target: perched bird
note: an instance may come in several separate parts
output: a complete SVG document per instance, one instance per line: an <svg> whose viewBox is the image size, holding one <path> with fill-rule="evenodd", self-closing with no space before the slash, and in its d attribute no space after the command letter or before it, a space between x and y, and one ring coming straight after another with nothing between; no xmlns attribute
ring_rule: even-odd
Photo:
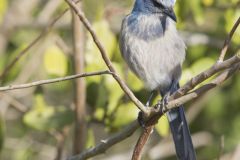
<svg viewBox="0 0 240 160"><path fill-rule="evenodd" d="M120 49L123 57L132 71L145 83L146 87L152 91L159 91L166 101L168 96L179 88L179 80L181 76L181 70L182 64L185 58L185 45L178 33L176 29L176 17L173 9L176 0L135 0L134 8L131 13L124 18L121 29L120 38ZM168 111L167 116L169 121L172 134L178 159L183 160L195 160L196 157L190 134L184 112L183 105L178 108Z"/></svg>

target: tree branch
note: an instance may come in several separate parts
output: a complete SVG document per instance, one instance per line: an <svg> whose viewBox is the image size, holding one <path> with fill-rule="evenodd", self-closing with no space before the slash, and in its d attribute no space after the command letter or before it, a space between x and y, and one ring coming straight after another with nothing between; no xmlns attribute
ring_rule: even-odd
<svg viewBox="0 0 240 160"><path fill-rule="evenodd" d="M148 126L143 129L142 133L139 138L133 152L132 159L133 160L141 160L141 154L143 150L144 145L145 145L148 140L150 136L153 131L154 127L154 125L150 125L152 126Z"/></svg>
<svg viewBox="0 0 240 160"><path fill-rule="evenodd" d="M101 75L106 74L113 74L113 73L107 70L105 71L94 72L88 73L78 74L64 77L52 79L44 80L37 81L29 83L16 85L12 85L1 87L0 86L0 91L14 90L18 89L29 88L34 86L38 86L40 85L54 83L70 80L78 78L82 78L85 77Z"/></svg>
<svg viewBox="0 0 240 160"><path fill-rule="evenodd" d="M227 69L233 65L240 62L240 53L237 53L236 55L232 57L227 60L223 61L224 62L214 64L213 66L206 70L194 77L190 80L183 86L171 96L173 98L177 98L184 95L189 91L196 87L196 86L217 73L225 69Z"/></svg>
<svg viewBox="0 0 240 160"><path fill-rule="evenodd" d="M225 56L230 44L230 42L234 34L240 23L240 16L237 21L235 23L229 34L226 39L223 46L220 56L218 60L218 62L222 62L223 61Z"/></svg>
<svg viewBox="0 0 240 160"><path fill-rule="evenodd" d="M178 107L178 106L187 102L191 100L195 99L208 91L219 85L229 78L230 77L237 71L238 71L240 67L240 63L239 63L234 65L234 66L227 70L222 73L209 83L201 87L186 95L181 97L174 100L171 100L166 107L166 109L160 111L155 110L153 114L146 120L146 126L149 130L153 128L150 127L154 125L163 114L164 113L165 113L170 109ZM92 157L105 152L108 149L117 143L123 140L132 135L139 126L138 122L134 120L134 122L130 124L127 128L113 136L102 142L96 146L92 148L88 149L82 153L69 158L69 160L84 160L88 158ZM146 140L149 136L151 132L147 132L149 131L147 130L142 131L148 133L148 134L142 133L145 134L142 138L140 136L138 144L142 144L146 143ZM155 104L153 108L156 108L157 104L156 106Z"/></svg>
<svg viewBox="0 0 240 160"><path fill-rule="evenodd" d="M72 157L68 158L68 160L84 160L99 154L104 153L107 149L111 147L115 144L131 136L136 130L139 126L138 122L136 121L134 121L123 130L120 132L114 135L107 139L101 141L101 143L92 148L90 148L78 155L76 155Z"/></svg>
<svg viewBox="0 0 240 160"><path fill-rule="evenodd" d="M72 0L65 0L68 4L75 12L86 28L90 33L92 37L94 42L98 48L104 61L111 72L114 73L113 76L120 86L125 93L138 108L146 115L150 114L149 113L149 112L143 104L137 99L133 93L124 82L118 75L110 60L107 55L105 50L102 44L99 40L96 34L87 18L86 18L84 14L77 6Z"/></svg>

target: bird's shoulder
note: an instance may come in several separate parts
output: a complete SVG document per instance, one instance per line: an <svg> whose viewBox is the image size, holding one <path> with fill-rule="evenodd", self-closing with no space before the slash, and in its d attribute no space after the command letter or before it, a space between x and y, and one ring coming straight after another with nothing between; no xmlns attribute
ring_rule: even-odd
<svg viewBox="0 0 240 160"><path fill-rule="evenodd" d="M147 40L152 39L159 38L163 36L169 24L170 19L167 17L163 15L155 14L149 14L138 12L132 12L132 13L128 15L124 18L122 28L133 35L134 36L138 37L138 38Z"/></svg>

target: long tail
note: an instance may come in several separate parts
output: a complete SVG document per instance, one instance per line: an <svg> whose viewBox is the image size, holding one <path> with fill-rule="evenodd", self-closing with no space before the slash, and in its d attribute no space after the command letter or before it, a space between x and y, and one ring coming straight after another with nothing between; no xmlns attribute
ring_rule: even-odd
<svg viewBox="0 0 240 160"><path fill-rule="evenodd" d="M167 111L167 115L169 122L173 138L175 144L175 148L178 160L196 160L196 156L192 141L190 133L186 119L183 106L180 106L180 107L173 109L168 112ZM179 85L176 85L178 86L172 88L171 91L172 92L179 88Z"/></svg>
<svg viewBox="0 0 240 160"><path fill-rule="evenodd" d="M195 151L193 146L191 137L187 123L185 116L184 110L183 106L180 106L179 108L173 109L167 113L167 116L169 121L172 134L175 145L175 149L179 160L196 160L196 158Z"/></svg>

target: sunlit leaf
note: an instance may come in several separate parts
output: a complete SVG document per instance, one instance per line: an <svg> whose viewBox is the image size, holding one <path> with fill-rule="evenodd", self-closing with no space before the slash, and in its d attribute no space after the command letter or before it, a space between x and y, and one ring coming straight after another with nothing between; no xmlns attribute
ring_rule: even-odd
<svg viewBox="0 0 240 160"><path fill-rule="evenodd" d="M144 86L143 82L139 80L140 79L135 76L137 75L135 75L130 71L128 74L128 84L129 84L131 89L137 91L143 88L144 88Z"/></svg>
<svg viewBox="0 0 240 160"><path fill-rule="evenodd" d="M111 125L118 128L119 127L120 127L127 124L132 121L136 119L139 111L136 106L132 103L128 103L124 104L121 104L119 107L119 108L115 114L115 118L113 122L111 122Z"/></svg>
<svg viewBox="0 0 240 160"><path fill-rule="evenodd" d="M98 107L97 107L94 114L94 118L96 118L98 120L102 120L104 116L105 110L104 112L104 108Z"/></svg>
<svg viewBox="0 0 240 160"><path fill-rule="evenodd" d="M169 134L169 123L167 118L165 115L161 117L158 122L155 126L156 129L159 134L160 135L164 137L168 136Z"/></svg>
<svg viewBox="0 0 240 160"><path fill-rule="evenodd" d="M88 128L87 139L86 144L86 148L89 148L94 146L95 144L95 140L94 131L90 128Z"/></svg>
<svg viewBox="0 0 240 160"><path fill-rule="evenodd" d="M221 116L224 112L226 106L225 105L225 95L222 93L218 91L215 91L215 94L210 97L209 96L208 107L206 107L206 112L210 117L215 118L221 117Z"/></svg>
<svg viewBox="0 0 240 160"><path fill-rule="evenodd" d="M25 124L34 129L42 131L49 131L53 129L60 129L64 126L72 122L73 120L73 113L69 110L62 106L55 107L49 106L45 103L43 96L41 94L37 94L35 97L35 102L33 107L30 111L25 114L23 120Z"/></svg>
<svg viewBox="0 0 240 160"><path fill-rule="evenodd" d="M117 103L118 105L120 99L124 94L124 93L121 89L119 85L117 83L115 79L111 76L106 76L106 79L105 84L107 88L109 93L108 102L108 114L111 114L117 106ZM121 72L119 64L114 63L114 65L117 71L121 76Z"/></svg>
<svg viewBox="0 0 240 160"><path fill-rule="evenodd" d="M214 0L202 0L203 4L206 6L211 6L214 2Z"/></svg>
<svg viewBox="0 0 240 160"><path fill-rule="evenodd" d="M29 147L23 146L25 147L15 151L13 155L13 159L16 160L27 160L32 159L34 155L34 151L33 150L29 145Z"/></svg>
<svg viewBox="0 0 240 160"><path fill-rule="evenodd" d="M193 74L191 70L189 69L184 69L182 72L181 80L180 81L180 85L182 85L186 83L188 81L193 77Z"/></svg>
<svg viewBox="0 0 240 160"><path fill-rule="evenodd" d="M205 57L207 58L202 58L195 62L190 68L194 76L195 75L196 75L209 68L216 62L211 58Z"/></svg>
<svg viewBox="0 0 240 160"><path fill-rule="evenodd" d="M204 20L203 22L204 18L203 20L203 14L202 7L200 1L201 0L195 0L193 1L187 2L191 4L191 11L193 12L195 21L199 24L203 24Z"/></svg>
<svg viewBox="0 0 240 160"><path fill-rule="evenodd" d="M66 75L67 71L67 58L63 52L60 48L54 45L46 49L46 50L44 54L44 66L47 73L51 75L62 76Z"/></svg>
<svg viewBox="0 0 240 160"><path fill-rule="evenodd" d="M0 24L2 21L3 17L8 5L8 1L6 0L0 0Z"/></svg>
<svg viewBox="0 0 240 160"><path fill-rule="evenodd" d="M109 25L107 21L103 19L104 20L98 21L93 23L93 28L96 32L98 37L102 43L109 57L111 58L117 44L116 39L114 35L110 29ZM106 69L106 66L102 58L98 48L97 48L90 35L89 33L87 37L86 48L86 61L87 65L86 70L89 71L94 71L99 70Z"/></svg>

